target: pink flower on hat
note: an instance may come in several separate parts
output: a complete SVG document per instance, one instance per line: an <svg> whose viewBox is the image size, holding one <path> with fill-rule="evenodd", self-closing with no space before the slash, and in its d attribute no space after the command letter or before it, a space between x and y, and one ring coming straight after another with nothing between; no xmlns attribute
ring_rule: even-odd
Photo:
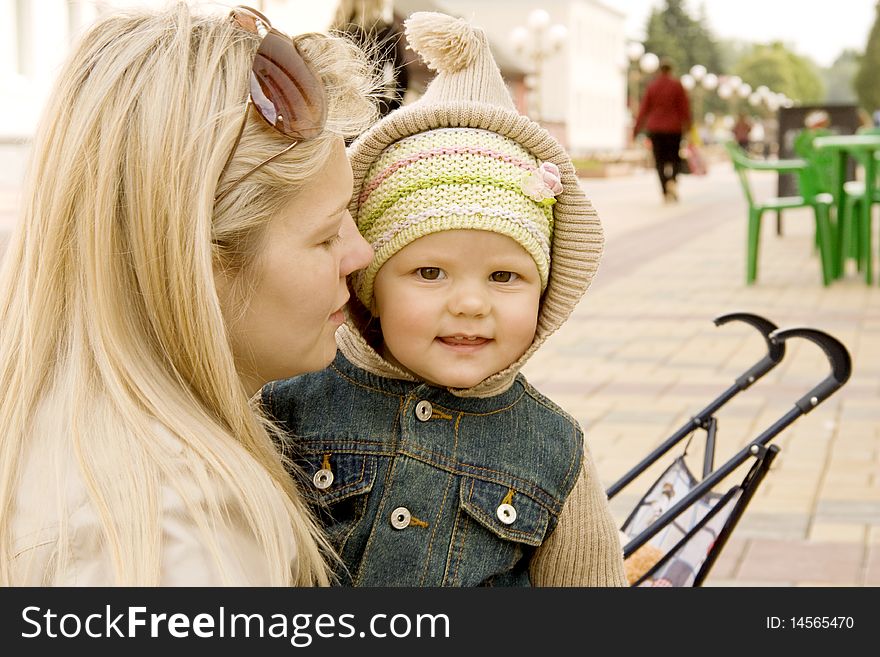
<svg viewBox="0 0 880 657"><path fill-rule="evenodd" d="M551 162L544 162L533 171L525 173L521 181L521 191L532 200L543 205L553 205L556 201L555 197L563 191L560 172L557 166Z"/></svg>

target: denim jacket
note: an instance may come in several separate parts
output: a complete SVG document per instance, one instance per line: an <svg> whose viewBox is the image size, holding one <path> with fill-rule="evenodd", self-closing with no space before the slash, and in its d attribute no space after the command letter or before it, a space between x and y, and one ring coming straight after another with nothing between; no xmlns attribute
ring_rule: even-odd
<svg viewBox="0 0 880 657"><path fill-rule="evenodd" d="M288 431L285 450L303 470L331 540L348 570L339 574L341 583L359 586L434 586L529 585L529 558L554 529L563 506L582 468L583 436L577 422L530 386L520 373L506 390L491 397L462 397L424 383L381 377L355 366L339 353L329 369L267 385L261 394L267 412Z"/></svg>

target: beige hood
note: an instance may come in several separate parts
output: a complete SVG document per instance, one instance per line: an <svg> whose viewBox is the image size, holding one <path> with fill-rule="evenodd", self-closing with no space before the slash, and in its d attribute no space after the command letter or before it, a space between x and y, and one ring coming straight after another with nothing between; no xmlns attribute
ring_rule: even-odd
<svg viewBox="0 0 880 657"><path fill-rule="evenodd" d="M349 211L356 219L364 179L371 165L390 144L416 133L437 128L464 127L486 129L515 140L542 162L552 162L559 167L563 188L553 208L554 225L549 281L543 296L534 341L526 352L513 364L471 388L449 390L459 396L488 396L500 393L510 386L518 372L535 351L569 316L589 286L597 270L604 243L600 221L591 203L581 189L570 159L561 146L543 127L517 112L490 51L485 33L463 20L437 13L420 12L412 15L405 23L408 43L437 73L422 98L391 113L358 138L348 149L354 176L354 189ZM337 342L344 355L355 364L380 376L410 380L412 376L389 363L372 347L366 330L369 313L352 294L349 319L337 332Z"/></svg>

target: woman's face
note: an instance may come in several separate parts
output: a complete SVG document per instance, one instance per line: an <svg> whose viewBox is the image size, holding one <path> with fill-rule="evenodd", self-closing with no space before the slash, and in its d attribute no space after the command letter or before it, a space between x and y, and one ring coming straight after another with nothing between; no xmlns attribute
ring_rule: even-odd
<svg viewBox="0 0 880 657"><path fill-rule="evenodd" d="M367 265L372 257L372 249L359 233L347 209L352 192L352 172L340 138L331 155L284 209L269 222L255 261L254 284L242 307L230 307L233 295L227 293L231 286L218 285L238 370L249 393L256 393L266 382L320 369L331 363L336 351L334 332L344 320L342 309L349 297L345 279L348 274Z"/></svg>

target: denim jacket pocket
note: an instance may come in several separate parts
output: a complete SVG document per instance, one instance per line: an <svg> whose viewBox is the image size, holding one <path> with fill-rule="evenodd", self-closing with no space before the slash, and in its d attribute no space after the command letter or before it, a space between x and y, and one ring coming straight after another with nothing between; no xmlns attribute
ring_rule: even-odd
<svg viewBox="0 0 880 657"><path fill-rule="evenodd" d="M360 454L336 453L326 454L312 453L304 456L304 470L312 482L312 495L320 504L331 505L353 496L366 494L372 490L376 477L377 457ZM329 485L322 486L319 472L326 470L325 459L329 464L329 472L333 474Z"/></svg>
<svg viewBox="0 0 880 657"><path fill-rule="evenodd" d="M499 538L532 546L537 546L541 544L547 532L549 521L549 510L528 495L493 482L472 478L464 480L460 490L460 505L472 518Z"/></svg>
<svg viewBox="0 0 880 657"><path fill-rule="evenodd" d="M370 492L373 488L377 477L377 456L360 454L311 452L303 455L301 465L311 481L311 493L315 503L319 520L323 526L334 549L342 553L353 534L363 522ZM327 469L332 473L332 480L329 485L319 488L319 471Z"/></svg>

